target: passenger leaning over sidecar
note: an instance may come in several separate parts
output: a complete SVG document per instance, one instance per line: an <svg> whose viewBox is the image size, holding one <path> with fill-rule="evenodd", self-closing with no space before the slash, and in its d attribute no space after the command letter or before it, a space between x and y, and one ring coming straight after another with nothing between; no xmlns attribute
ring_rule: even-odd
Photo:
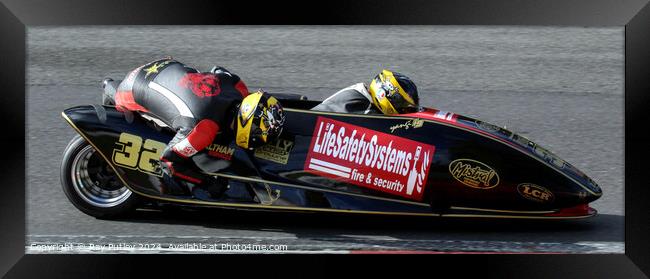
<svg viewBox="0 0 650 279"><path fill-rule="evenodd" d="M245 84L238 76L221 67L214 67L210 72L202 72L168 57L141 66L130 72L109 98L119 111L134 111L152 116L162 121L177 132L162 153L160 165L168 182L182 184L199 199L216 199L225 191L227 185L201 172L190 158L211 144L216 137L233 137L239 147L249 149L254 148L278 137L281 132L285 118L282 107L275 98L263 92L249 93ZM113 81L105 79L104 86Z"/></svg>
<svg viewBox="0 0 650 279"><path fill-rule="evenodd" d="M369 87L362 83L358 83L343 89L337 92L312 109L312 110L333 112L363 114L398 114L414 112L419 109L419 99L416 85L406 76L399 73L386 70L382 70L371 82Z"/></svg>

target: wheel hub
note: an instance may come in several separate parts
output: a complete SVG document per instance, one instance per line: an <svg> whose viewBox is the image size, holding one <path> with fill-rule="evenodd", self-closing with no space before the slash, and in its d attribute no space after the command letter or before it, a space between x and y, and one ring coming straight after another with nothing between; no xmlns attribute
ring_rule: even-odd
<svg viewBox="0 0 650 279"><path fill-rule="evenodd" d="M71 170L72 183L77 194L88 203L98 207L113 207L118 205L125 201L132 193L128 188L123 185L113 170L99 155L92 146L86 146L75 156Z"/></svg>

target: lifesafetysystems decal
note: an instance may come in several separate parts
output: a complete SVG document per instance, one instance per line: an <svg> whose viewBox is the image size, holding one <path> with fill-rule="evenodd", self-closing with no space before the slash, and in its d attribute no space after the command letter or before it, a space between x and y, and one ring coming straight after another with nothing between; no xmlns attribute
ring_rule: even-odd
<svg viewBox="0 0 650 279"><path fill-rule="evenodd" d="M435 150L434 146L357 126L323 117L318 117L316 123L313 136L305 163L304 169L317 175L334 178L363 187L384 192L414 200L421 201L426 183L430 166Z"/></svg>

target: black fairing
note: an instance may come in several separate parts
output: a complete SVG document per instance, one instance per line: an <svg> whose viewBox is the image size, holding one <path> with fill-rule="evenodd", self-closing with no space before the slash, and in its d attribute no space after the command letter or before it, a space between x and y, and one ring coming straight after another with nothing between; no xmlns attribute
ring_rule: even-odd
<svg viewBox="0 0 650 279"><path fill-rule="evenodd" d="M314 106L313 101L294 100L284 105L287 118L281 139L268 148L273 158L239 148L233 143L214 142L234 151L230 160L221 160L203 150L194 160L205 172L223 174L232 181L231 187L222 200L214 201L213 205L243 204L264 204L268 206L336 209L381 212L430 213L434 210L447 211L454 208L469 208L518 211L547 211L584 205L598 198L602 193L599 187L583 173L551 153L522 137L490 124L456 115L451 122L433 117L434 109L399 117L376 116L366 117L297 110L290 107L306 108ZM435 147L421 199L409 198L327 177L305 170L309 152L319 117L336 121L429 145ZM109 105L97 110L92 106L80 106L65 110L64 115L116 168L131 189L147 196L182 202L196 202L189 194L167 188L159 176L116 165L112 160L121 133L127 133L166 144L173 136L172 132L158 129L148 121L136 115L125 115ZM413 119L420 120L419 125L413 125Z"/></svg>

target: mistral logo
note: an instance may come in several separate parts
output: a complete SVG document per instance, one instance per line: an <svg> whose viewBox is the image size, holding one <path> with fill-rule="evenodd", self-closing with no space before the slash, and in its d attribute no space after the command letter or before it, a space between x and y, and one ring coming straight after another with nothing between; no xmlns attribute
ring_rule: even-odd
<svg viewBox="0 0 650 279"><path fill-rule="evenodd" d="M430 166L435 150L434 146L361 127L319 116L316 123L312 140L305 164L305 169L316 174L341 180L360 186L416 200L422 200L424 190Z"/></svg>

